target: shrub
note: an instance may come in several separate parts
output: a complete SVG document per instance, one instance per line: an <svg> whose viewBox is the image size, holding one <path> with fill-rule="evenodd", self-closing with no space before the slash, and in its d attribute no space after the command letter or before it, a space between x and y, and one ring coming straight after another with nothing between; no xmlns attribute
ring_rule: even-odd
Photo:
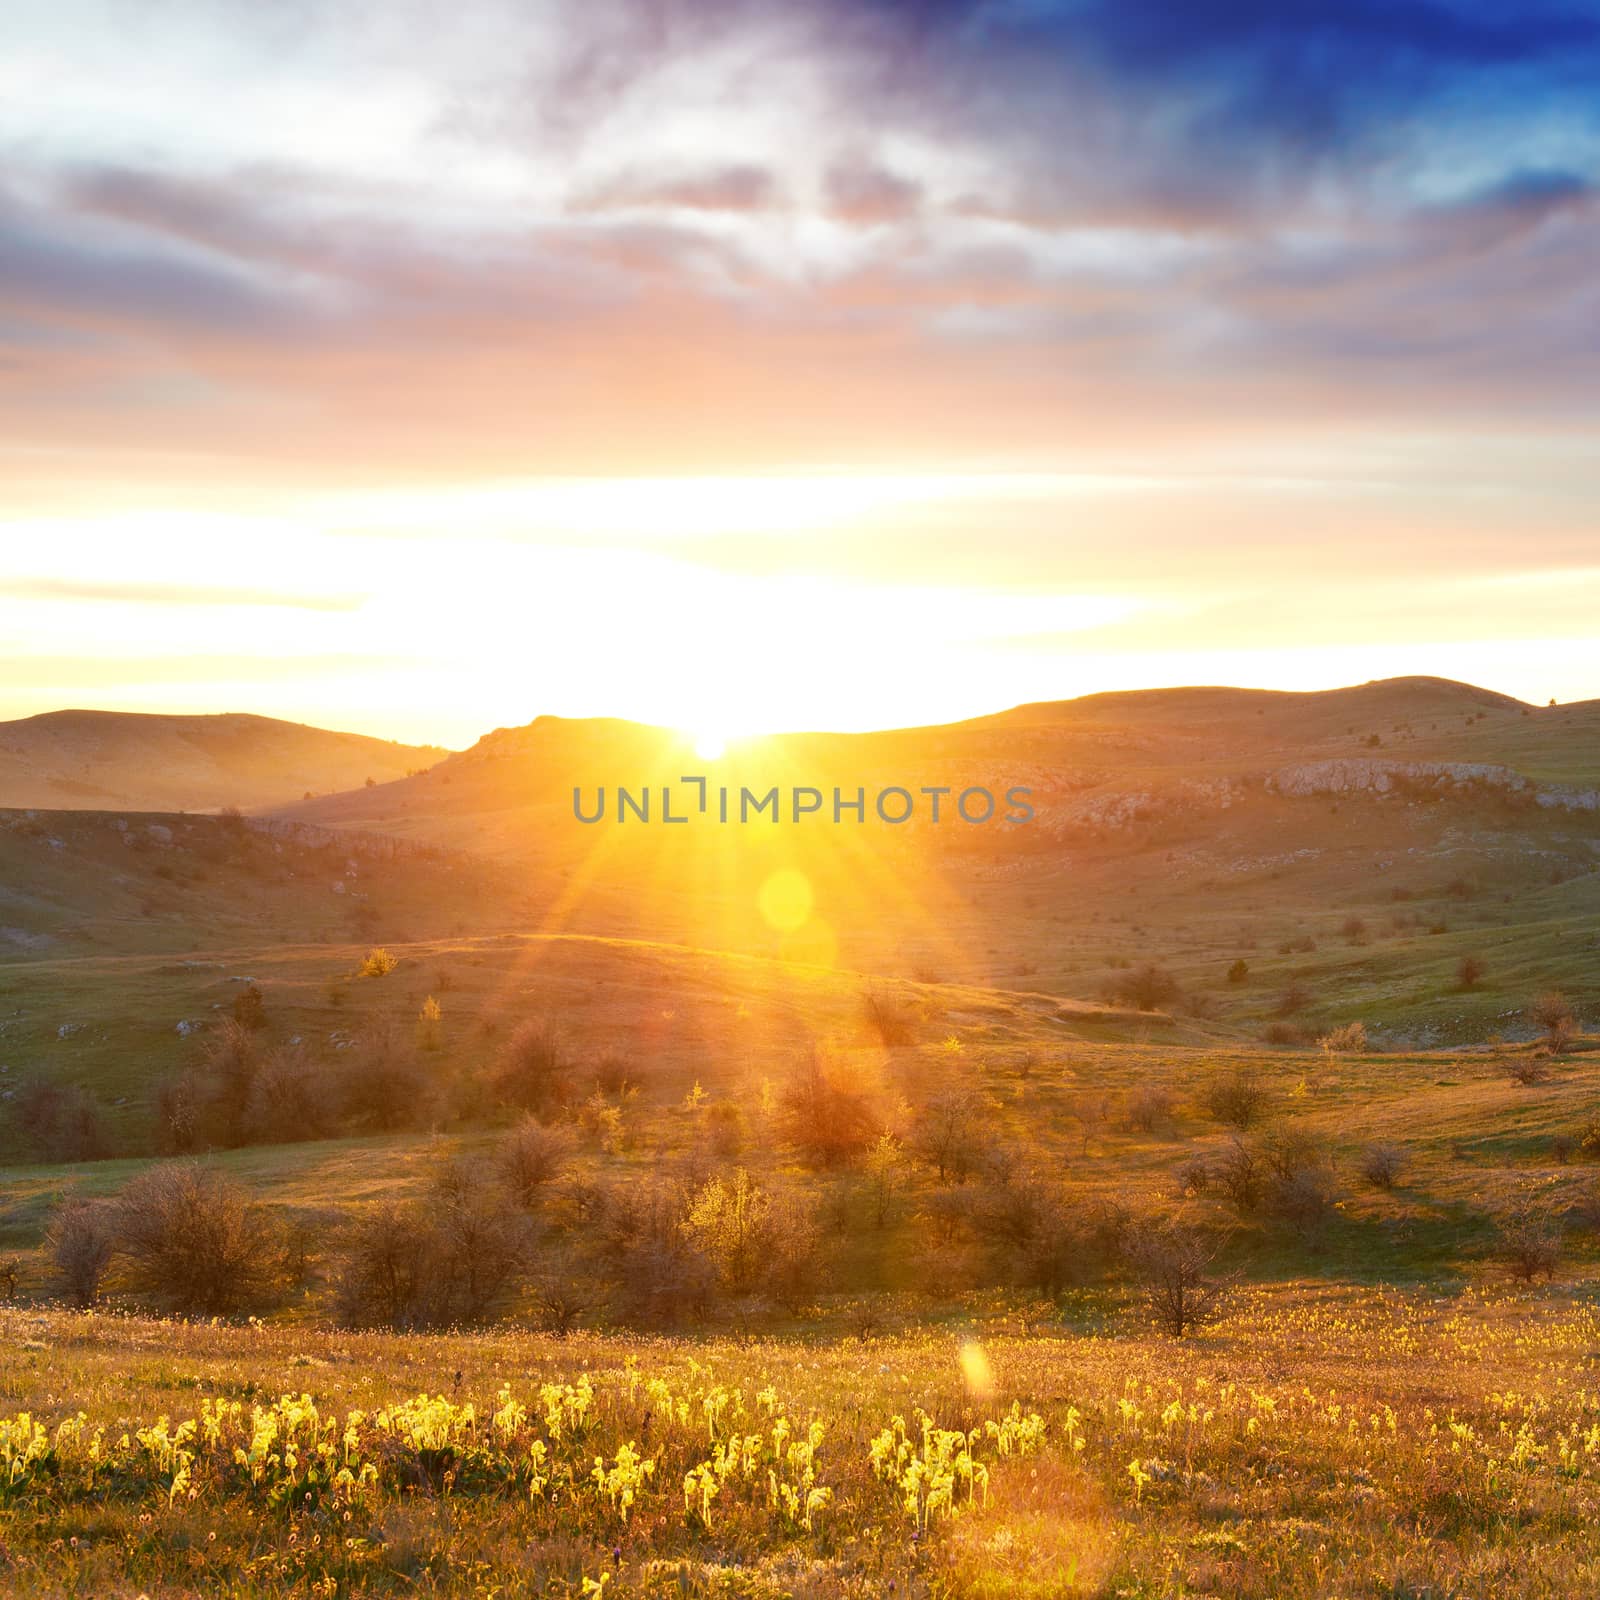
<svg viewBox="0 0 1600 1600"><path fill-rule="evenodd" d="M196 1149L218 1144L232 1149L246 1142L246 1110L262 1055L255 1031L230 1017L206 1037L199 1078L196 1084L198 1119Z"/></svg>
<svg viewBox="0 0 1600 1600"><path fill-rule="evenodd" d="M1242 985L1247 981L1250 970L1248 963L1241 958L1233 960L1227 970L1226 981L1231 985Z"/></svg>
<svg viewBox="0 0 1600 1600"><path fill-rule="evenodd" d="M360 964L356 975L367 978L382 978L393 972L399 964L398 958L382 947L375 947L369 951Z"/></svg>
<svg viewBox="0 0 1600 1600"><path fill-rule="evenodd" d="M1486 976L1487 968L1482 959L1473 955L1467 955L1462 958L1456 969L1456 977L1459 988L1463 990L1473 990Z"/></svg>
<svg viewBox="0 0 1600 1600"><path fill-rule="evenodd" d="M912 1045L916 1042L916 1030L910 1013L891 996L880 990L870 990L862 996L863 1022L869 1034L885 1047L900 1047Z"/></svg>
<svg viewBox="0 0 1600 1600"><path fill-rule="evenodd" d="M1175 1174L1180 1197L1203 1194L1210 1186L1213 1175L1210 1164L1198 1153L1184 1159L1177 1168Z"/></svg>
<svg viewBox="0 0 1600 1600"><path fill-rule="evenodd" d="M885 1226L893 1210L895 1202L905 1183L906 1173L905 1149L893 1133L883 1132L869 1149L864 1161L874 1224L879 1230Z"/></svg>
<svg viewBox="0 0 1600 1600"><path fill-rule="evenodd" d="M705 1124L712 1149L721 1160L730 1160L739 1154L744 1142L744 1118L739 1106L732 1101L720 1100L708 1107L705 1117Z"/></svg>
<svg viewBox="0 0 1600 1600"><path fill-rule="evenodd" d="M381 1204L356 1222L336 1271L335 1296L340 1317L346 1324L412 1330L484 1323L504 1309L526 1273L528 1236L522 1218L509 1213L495 1190L466 1171L452 1168L441 1174L426 1201Z"/></svg>
<svg viewBox="0 0 1600 1600"><path fill-rule="evenodd" d="M1331 1030L1319 1038L1317 1042L1327 1056L1342 1054L1356 1054L1364 1052L1368 1046L1368 1037L1364 1023L1355 1021Z"/></svg>
<svg viewBox="0 0 1600 1600"><path fill-rule="evenodd" d="M1570 1042L1576 1026L1575 1018L1571 1005L1560 992L1552 990L1541 993L1527 1009L1526 1015L1541 1031L1545 1042L1550 1050L1557 1053L1563 1051Z"/></svg>
<svg viewBox="0 0 1600 1600"><path fill-rule="evenodd" d="M1393 1188L1405 1166L1405 1154L1400 1147L1387 1143L1372 1143L1363 1150L1358 1161L1358 1170L1362 1179L1374 1188L1387 1191Z"/></svg>
<svg viewBox="0 0 1600 1600"><path fill-rule="evenodd" d="M1277 1015L1281 1017L1292 1016L1302 1012L1310 1006L1314 997L1309 989L1300 983L1292 983L1279 997L1276 1008Z"/></svg>
<svg viewBox="0 0 1600 1600"><path fill-rule="evenodd" d="M1552 1277L1560 1259L1562 1246L1561 1226L1549 1212L1533 1204L1524 1204L1511 1211L1500 1223L1499 1254L1513 1275L1522 1282L1532 1283L1538 1276Z"/></svg>
<svg viewBox="0 0 1600 1600"><path fill-rule="evenodd" d="M569 1186L566 1201L575 1214L589 1216L597 1223L599 1251L611 1265L617 1283L616 1306L626 1320L653 1326L704 1320L714 1305L718 1271L682 1225L689 1205L684 1193L668 1182L650 1183L627 1182L583 1196Z"/></svg>
<svg viewBox="0 0 1600 1600"><path fill-rule="evenodd" d="M389 1018L376 1018L349 1053L339 1077L339 1097L344 1115L357 1126L381 1132L419 1124L428 1114L430 1086L410 1044Z"/></svg>
<svg viewBox="0 0 1600 1600"><path fill-rule="evenodd" d="M1308 1042L1309 1037L1307 1029L1285 1021L1273 1021L1262 1032L1262 1041L1270 1045L1287 1046L1299 1046Z"/></svg>
<svg viewBox="0 0 1600 1600"><path fill-rule="evenodd" d="M1241 1065L1228 1073L1214 1077L1206 1087L1204 1097L1206 1108L1216 1120L1240 1129L1246 1129L1258 1122L1265 1113L1270 1097L1265 1084L1253 1069Z"/></svg>
<svg viewBox="0 0 1600 1600"><path fill-rule="evenodd" d="M1578 1141L1574 1136L1566 1134L1556 1134L1551 1141L1551 1155L1556 1162L1563 1166L1569 1164L1578 1147Z"/></svg>
<svg viewBox="0 0 1600 1600"><path fill-rule="evenodd" d="M262 992L256 984L250 983L236 994L232 1006L232 1019L239 1026L253 1032L267 1028L267 1020Z"/></svg>
<svg viewBox="0 0 1600 1600"><path fill-rule="evenodd" d="M57 1280L72 1304L82 1309L95 1304L115 1247L115 1217L108 1203L72 1198L59 1207L46 1232L45 1245Z"/></svg>
<svg viewBox="0 0 1600 1600"><path fill-rule="evenodd" d="M765 1283L771 1295L792 1315L798 1315L813 1299L824 1281L825 1271L820 1233L813 1205L801 1193L790 1191L775 1195L767 1217L768 1255Z"/></svg>
<svg viewBox="0 0 1600 1600"><path fill-rule="evenodd" d="M790 1137L809 1159L819 1165L834 1166L853 1158L869 1144L878 1130L870 1102L864 1093L846 1081L844 1075L813 1050L803 1065L790 1077L784 1096Z"/></svg>
<svg viewBox="0 0 1600 1600"><path fill-rule="evenodd" d="M440 1047L442 1030L442 1009L436 997L430 994L425 999L418 1014L418 1042L421 1049L433 1051Z"/></svg>
<svg viewBox="0 0 1600 1600"><path fill-rule="evenodd" d="M1113 982L1109 991L1111 998L1121 1004L1128 1005L1142 1011L1155 1011L1176 997L1180 991L1179 983L1170 972L1152 963L1147 963L1123 975Z"/></svg>
<svg viewBox="0 0 1600 1600"><path fill-rule="evenodd" d="M566 1136L543 1125L531 1116L523 1119L502 1141L498 1153L499 1170L508 1190L525 1209L534 1209L540 1202L546 1190L562 1172L570 1156L570 1145Z"/></svg>
<svg viewBox="0 0 1600 1600"><path fill-rule="evenodd" d="M286 1046L268 1053L251 1081L242 1120L244 1139L252 1143L292 1142L324 1137L334 1125L334 1103L330 1085L320 1068L313 1064L303 1046Z"/></svg>
<svg viewBox="0 0 1600 1600"><path fill-rule="evenodd" d="M79 1162L103 1159L110 1151L98 1103L88 1091L76 1084L61 1084L34 1077L17 1089L13 1105L13 1115L17 1126L45 1162Z"/></svg>
<svg viewBox="0 0 1600 1600"><path fill-rule="evenodd" d="M1260 1155L1268 1176L1264 1198L1269 1212L1307 1236L1319 1230L1337 1203L1338 1187L1328 1155L1319 1137L1303 1127L1287 1123L1273 1130L1262 1143Z"/></svg>
<svg viewBox="0 0 1600 1600"><path fill-rule="evenodd" d="M1530 1087L1544 1083L1548 1076L1547 1054L1542 1050L1505 1055L1502 1059L1502 1065L1511 1082Z"/></svg>
<svg viewBox="0 0 1600 1600"><path fill-rule="evenodd" d="M1129 1129L1151 1135L1159 1128L1170 1125L1173 1115L1173 1099L1170 1091L1162 1087L1146 1085L1136 1090L1126 1102L1125 1119Z"/></svg>
<svg viewBox="0 0 1600 1600"><path fill-rule="evenodd" d="M1253 1212L1260 1207L1267 1186L1268 1176L1256 1151L1235 1136L1211 1170L1210 1176L1216 1187L1241 1214Z"/></svg>
<svg viewBox="0 0 1600 1600"><path fill-rule="evenodd" d="M216 1171L187 1160L156 1165L131 1181L112 1203L117 1250L126 1259L130 1286L181 1314L228 1314L269 1296L281 1279L281 1261L276 1238L265 1217L237 1185Z"/></svg>
<svg viewBox="0 0 1600 1600"><path fill-rule="evenodd" d="M570 1100L572 1089L571 1064L564 1035L559 1026L547 1018L525 1022L514 1031L504 1050L494 1080L497 1097L505 1103L546 1120Z"/></svg>
<svg viewBox="0 0 1600 1600"><path fill-rule="evenodd" d="M1172 1336L1179 1338L1218 1317L1228 1284L1211 1273L1216 1250L1198 1233L1170 1222L1143 1224L1132 1229L1123 1252L1145 1304L1159 1327Z"/></svg>

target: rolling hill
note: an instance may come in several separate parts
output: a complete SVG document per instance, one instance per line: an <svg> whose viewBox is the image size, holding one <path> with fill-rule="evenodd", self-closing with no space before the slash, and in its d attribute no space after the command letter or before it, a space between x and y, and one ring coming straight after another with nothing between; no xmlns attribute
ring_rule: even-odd
<svg viewBox="0 0 1600 1600"><path fill-rule="evenodd" d="M123 809L142 811L209 811L231 806L249 810L282 804L310 793L326 793L398 778L438 760L446 752L246 714L183 716L65 709L0 724L0 808Z"/></svg>

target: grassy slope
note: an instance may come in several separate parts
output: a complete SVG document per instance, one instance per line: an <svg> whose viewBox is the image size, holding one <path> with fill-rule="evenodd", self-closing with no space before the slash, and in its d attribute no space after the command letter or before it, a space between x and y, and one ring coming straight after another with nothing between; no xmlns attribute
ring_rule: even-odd
<svg viewBox="0 0 1600 1600"><path fill-rule="evenodd" d="M397 778L439 760L446 752L246 714L186 716L71 710L0 723L0 805L11 807L126 807L138 810L215 810L230 805L248 808L286 803L308 793L324 793Z"/></svg>

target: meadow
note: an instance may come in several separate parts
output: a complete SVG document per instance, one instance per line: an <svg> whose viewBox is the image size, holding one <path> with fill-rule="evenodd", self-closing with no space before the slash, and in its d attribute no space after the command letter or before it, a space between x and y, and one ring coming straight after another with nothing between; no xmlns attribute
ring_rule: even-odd
<svg viewBox="0 0 1600 1600"><path fill-rule="evenodd" d="M1179 1343L1153 1335L1109 1298L963 1314L858 1334L678 1338L488 1332L408 1338L267 1324L225 1326L37 1310L0 1313L11 1359L0 1385L0 1580L9 1592L45 1595L524 1594L559 1596L1071 1596L1408 1597L1575 1596L1600 1589L1592 1527L1600 1488L1599 1310L1590 1292L1483 1289L1449 1295L1299 1284L1251 1290L1206 1334Z"/></svg>

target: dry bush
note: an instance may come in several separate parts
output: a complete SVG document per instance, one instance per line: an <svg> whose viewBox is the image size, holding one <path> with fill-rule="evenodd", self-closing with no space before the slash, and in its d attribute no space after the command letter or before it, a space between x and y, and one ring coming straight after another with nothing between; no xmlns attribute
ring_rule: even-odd
<svg viewBox="0 0 1600 1600"><path fill-rule="evenodd" d="M1248 980L1250 968L1245 960L1238 958L1227 968L1226 981L1231 985L1241 985Z"/></svg>
<svg viewBox="0 0 1600 1600"><path fill-rule="evenodd" d="M339 1317L348 1325L414 1330L483 1324L505 1310L526 1277L529 1239L524 1218L506 1208L499 1191L465 1168L448 1168L439 1176L426 1200L380 1205L359 1218L351 1230L335 1274L335 1294Z"/></svg>
<svg viewBox="0 0 1600 1600"><path fill-rule="evenodd" d="M683 1229L690 1198L679 1186L663 1181L641 1183L632 1181L597 1190L584 1207L575 1207L595 1222L599 1256L608 1263L615 1286L614 1307L625 1321L644 1326L671 1326L704 1320L715 1306L718 1270Z"/></svg>
<svg viewBox="0 0 1600 1600"><path fill-rule="evenodd" d="M1297 982L1292 984L1281 993L1276 1005L1276 1016L1287 1017L1299 1014L1308 1008L1313 1002L1314 996L1308 987Z"/></svg>
<svg viewBox="0 0 1600 1600"><path fill-rule="evenodd" d="M586 1316L604 1306L607 1300L607 1286L592 1270L585 1253L566 1243L542 1254L535 1264L530 1281L530 1293L538 1323L545 1330L562 1338L573 1331Z"/></svg>
<svg viewBox="0 0 1600 1600"><path fill-rule="evenodd" d="M1162 1087L1148 1085L1135 1090L1124 1103L1123 1120L1130 1130L1146 1134L1154 1134L1159 1128L1170 1127L1173 1119L1173 1097L1170 1091Z"/></svg>
<svg viewBox="0 0 1600 1600"><path fill-rule="evenodd" d="M707 1108L704 1120L705 1130L712 1151L720 1160L727 1161L737 1156L744 1145L744 1116L739 1106L731 1100L718 1100Z"/></svg>
<svg viewBox="0 0 1600 1600"><path fill-rule="evenodd" d="M1309 1043L1311 1039L1310 1031L1302 1026L1284 1021L1275 1021L1268 1024L1261 1033L1262 1041L1268 1045L1296 1047Z"/></svg>
<svg viewBox="0 0 1600 1600"><path fill-rule="evenodd" d="M1542 992L1527 1009L1526 1015L1541 1031L1546 1046L1554 1053L1562 1053L1570 1042L1576 1029L1576 1020L1572 1007L1564 995L1556 990Z"/></svg>
<svg viewBox="0 0 1600 1600"><path fill-rule="evenodd" d="M1528 1284L1540 1276L1551 1277L1559 1263L1562 1251L1562 1225L1544 1208L1530 1202L1516 1207L1502 1219L1499 1229L1498 1253L1514 1277Z"/></svg>
<svg viewBox="0 0 1600 1600"><path fill-rule="evenodd" d="M826 1265L815 1206L807 1196L791 1189L775 1195L767 1217L768 1251L764 1288L786 1310L795 1316L808 1307L825 1281Z"/></svg>
<svg viewBox="0 0 1600 1600"><path fill-rule="evenodd" d="M1004 1275L1052 1299L1067 1289L1103 1274L1117 1255L1126 1221L1125 1213L1113 1203L1075 1201L1060 1184L1033 1172L988 1183L974 1201L971 1214L974 1231L988 1242Z"/></svg>
<svg viewBox="0 0 1600 1600"><path fill-rule="evenodd" d="M1267 1188L1268 1175L1257 1151L1235 1136L1210 1170L1211 1183L1242 1214L1254 1212L1260 1207Z"/></svg>
<svg viewBox="0 0 1600 1600"><path fill-rule="evenodd" d="M172 1161L153 1167L132 1180L112 1203L117 1252L125 1261L129 1287L180 1314L229 1314L270 1298L282 1283L283 1265L280 1239L260 1208L249 1201L242 1188L216 1171L191 1161Z"/></svg>
<svg viewBox="0 0 1600 1600"><path fill-rule="evenodd" d="M195 1071L185 1071L165 1078L157 1087L154 1142L157 1153L168 1155L193 1154L200 1149L203 1136L204 1090L198 1075Z"/></svg>
<svg viewBox="0 0 1600 1600"><path fill-rule="evenodd" d="M1193 1154L1183 1160L1176 1169L1175 1176L1179 1195L1185 1197L1203 1194L1211 1187L1214 1176L1212 1166L1202 1155Z"/></svg>
<svg viewBox="0 0 1600 1600"><path fill-rule="evenodd" d="M885 1047L903 1047L915 1044L917 1035L914 1020L909 1010L886 991L873 989L862 995L862 1020L867 1033Z"/></svg>
<svg viewBox="0 0 1600 1600"><path fill-rule="evenodd" d="M813 1164L834 1167L852 1159L867 1147L880 1129L869 1097L849 1081L846 1074L814 1050L788 1080L783 1097L790 1139Z"/></svg>
<svg viewBox="0 0 1600 1600"><path fill-rule="evenodd" d="M262 992L256 984L251 983L236 994L232 1006L232 1020L240 1026L250 1031L261 1031L267 1027L267 1020Z"/></svg>
<svg viewBox="0 0 1600 1600"><path fill-rule="evenodd" d="M80 1162L104 1159L110 1150L98 1103L89 1092L77 1084L61 1084L34 1077L17 1089L11 1108L15 1124L45 1162Z"/></svg>
<svg viewBox="0 0 1600 1600"><path fill-rule="evenodd" d="M1288 1223L1303 1235L1312 1236L1322 1228L1335 1208L1340 1191L1326 1147L1318 1136L1301 1126L1286 1124L1274 1129L1262 1142L1261 1159L1268 1176L1264 1199L1269 1214Z"/></svg>
<svg viewBox="0 0 1600 1600"><path fill-rule="evenodd" d="M215 1146L234 1148L246 1142L245 1118L253 1083L261 1062L261 1049L254 1031L230 1017L206 1035L202 1051L202 1066L197 1076L198 1106L198 1127L196 1148Z"/></svg>
<svg viewBox="0 0 1600 1600"><path fill-rule="evenodd" d="M1551 1154L1556 1163L1563 1166L1568 1165L1579 1148L1579 1141L1577 1137L1567 1134L1557 1134L1551 1138Z"/></svg>
<svg viewBox="0 0 1600 1600"><path fill-rule="evenodd" d="M430 1113L431 1089L430 1081L417 1059L413 1045L389 1017L375 1018L348 1054L339 1075L339 1098L344 1117L357 1127L379 1131L388 1131L422 1124Z"/></svg>
<svg viewBox="0 0 1600 1600"><path fill-rule="evenodd" d="M1331 1030L1316 1041L1327 1055L1364 1053L1368 1047L1368 1038L1365 1024L1360 1021L1354 1021Z"/></svg>
<svg viewBox="0 0 1600 1600"><path fill-rule="evenodd" d="M1387 1191L1394 1187L1406 1164L1405 1152L1395 1144L1379 1142L1368 1145L1361 1153L1357 1165L1358 1172L1364 1181L1374 1188Z"/></svg>
<svg viewBox="0 0 1600 1600"><path fill-rule="evenodd" d="M572 1064L563 1030L551 1018L529 1020L518 1027L505 1046L493 1080L496 1094L503 1103L548 1120L570 1101L573 1092Z"/></svg>
<svg viewBox="0 0 1600 1600"><path fill-rule="evenodd" d="M501 1142L497 1156L499 1171L507 1189L525 1209L534 1210L541 1202L550 1185L562 1174L572 1153L567 1135L544 1125L531 1116L524 1118Z"/></svg>
<svg viewBox="0 0 1600 1600"><path fill-rule="evenodd" d="M1205 1107L1214 1119L1235 1128L1246 1129L1256 1124L1265 1115L1270 1099L1269 1091L1257 1072L1248 1067L1240 1066L1227 1073L1216 1076L1206 1085L1203 1095Z"/></svg>
<svg viewBox="0 0 1600 1600"><path fill-rule="evenodd" d="M244 1138L248 1143L278 1143L323 1138L336 1124L334 1094L324 1070L314 1064L303 1046L285 1045L268 1053L251 1081L242 1119Z"/></svg>
<svg viewBox="0 0 1600 1600"><path fill-rule="evenodd" d="M1175 977L1167 970L1153 963L1146 963L1120 976L1109 985L1107 991L1109 998L1119 1004L1126 1005L1142 1011L1156 1011L1179 995L1180 987Z"/></svg>
<svg viewBox="0 0 1600 1600"><path fill-rule="evenodd" d="M1464 991L1471 991L1483 980L1487 972L1486 964L1482 959L1474 955L1466 955L1459 961L1456 971L1457 986Z"/></svg>
<svg viewBox="0 0 1600 1600"><path fill-rule="evenodd" d="M1542 1049L1506 1055L1500 1059L1507 1076L1512 1082L1529 1087L1540 1085L1549 1077L1548 1054Z"/></svg>
<svg viewBox="0 0 1600 1600"><path fill-rule="evenodd" d="M115 1216L112 1207L104 1201L69 1199L57 1210L45 1234L45 1246L57 1281L72 1305L85 1309L95 1303L114 1252L116 1240Z"/></svg>
<svg viewBox="0 0 1600 1600"><path fill-rule="evenodd" d="M1144 1302L1160 1329L1179 1338L1215 1320L1219 1316L1230 1281L1212 1273L1216 1250L1202 1235L1173 1221L1147 1221L1131 1226L1123 1254Z"/></svg>

